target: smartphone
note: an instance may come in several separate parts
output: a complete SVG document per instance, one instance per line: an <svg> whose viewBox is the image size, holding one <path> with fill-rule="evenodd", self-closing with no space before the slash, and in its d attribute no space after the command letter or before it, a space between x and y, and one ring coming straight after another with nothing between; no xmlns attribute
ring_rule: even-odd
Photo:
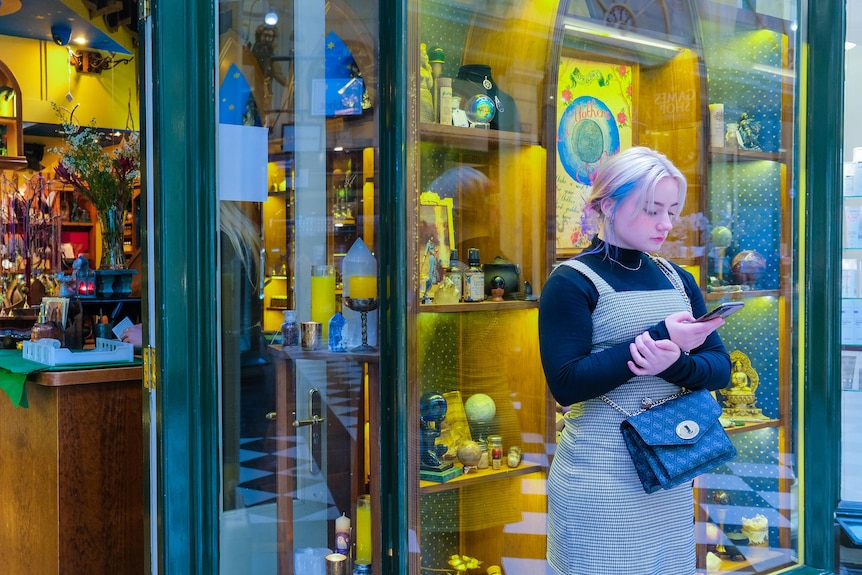
<svg viewBox="0 0 862 575"><path fill-rule="evenodd" d="M696 322L708 321L718 317L725 318L739 310L744 306L744 302L733 301L735 302L726 302L721 304L713 310L696 319Z"/></svg>

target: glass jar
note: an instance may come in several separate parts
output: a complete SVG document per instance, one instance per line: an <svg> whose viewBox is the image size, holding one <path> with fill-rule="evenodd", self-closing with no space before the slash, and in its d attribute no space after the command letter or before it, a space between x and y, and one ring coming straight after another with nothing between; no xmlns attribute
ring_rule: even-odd
<svg viewBox="0 0 862 575"><path fill-rule="evenodd" d="M488 448L492 469L500 470L502 466L503 450L502 437L498 435L492 435L487 438Z"/></svg>

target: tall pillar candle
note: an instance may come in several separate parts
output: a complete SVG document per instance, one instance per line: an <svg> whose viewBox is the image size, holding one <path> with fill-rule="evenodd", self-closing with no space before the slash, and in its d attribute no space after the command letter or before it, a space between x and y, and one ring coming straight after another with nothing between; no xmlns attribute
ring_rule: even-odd
<svg viewBox="0 0 862 575"><path fill-rule="evenodd" d="M335 520L335 551L340 554L349 555L350 549L350 519L344 514Z"/></svg>
<svg viewBox="0 0 862 575"><path fill-rule="evenodd" d="M356 556L355 560L357 564L370 564L372 561L371 514L371 504L369 495L361 495L357 501L356 518Z"/></svg>
<svg viewBox="0 0 862 575"><path fill-rule="evenodd" d="M336 309L335 290L335 270L333 266L329 265L313 265L311 279L311 321L321 323L323 331L322 335L324 339L328 339L328 327L329 321L335 313Z"/></svg>

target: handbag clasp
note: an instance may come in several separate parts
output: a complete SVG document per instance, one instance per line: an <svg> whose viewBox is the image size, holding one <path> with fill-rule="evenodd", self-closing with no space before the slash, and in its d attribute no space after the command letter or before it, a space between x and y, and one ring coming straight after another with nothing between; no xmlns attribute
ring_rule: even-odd
<svg viewBox="0 0 862 575"><path fill-rule="evenodd" d="M697 436L700 430L699 426L694 420L684 420L677 425L676 429L676 433L678 437L684 440L688 440Z"/></svg>

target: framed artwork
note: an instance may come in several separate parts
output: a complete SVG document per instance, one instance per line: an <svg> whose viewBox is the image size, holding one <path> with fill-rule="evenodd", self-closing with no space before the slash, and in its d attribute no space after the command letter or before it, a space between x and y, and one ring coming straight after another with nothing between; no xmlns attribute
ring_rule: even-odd
<svg viewBox="0 0 862 575"><path fill-rule="evenodd" d="M858 351L854 351L842 350L841 371L842 390L860 390L860 370L862 370L862 352Z"/></svg>
<svg viewBox="0 0 862 575"><path fill-rule="evenodd" d="M420 285L419 290L421 298L429 297L433 298L433 294L444 275L444 271L449 265L451 251L454 247L453 198L441 198L434 192L425 192L420 195L418 230L418 236L420 243Z"/></svg>
<svg viewBox="0 0 862 575"><path fill-rule="evenodd" d="M590 217L584 210L595 174L606 160L633 145L633 116L635 104L637 65L624 62L605 62L588 60L576 57L562 56L560 60L556 92L557 101L556 120L556 248L558 259L570 257L588 245L596 231Z"/></svg>

